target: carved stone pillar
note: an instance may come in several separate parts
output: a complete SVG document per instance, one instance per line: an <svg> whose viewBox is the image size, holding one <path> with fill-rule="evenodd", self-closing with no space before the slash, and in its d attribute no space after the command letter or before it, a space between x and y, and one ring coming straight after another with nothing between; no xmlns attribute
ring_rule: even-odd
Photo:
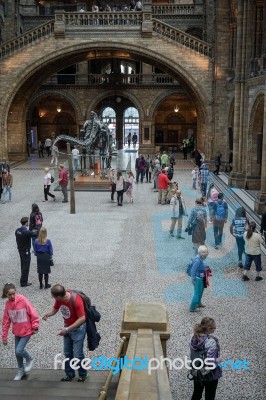
<svg viewBox="0 0 266 400"><path fill-rule="evenodd" d="M260 190L257 195L257 197L255 203L255 210L257 213L261 213L264 211L266 199L266 88L264 91L264 107L263 128L263 135L262 150L262 154L261 175L261 186Z"/></svg>

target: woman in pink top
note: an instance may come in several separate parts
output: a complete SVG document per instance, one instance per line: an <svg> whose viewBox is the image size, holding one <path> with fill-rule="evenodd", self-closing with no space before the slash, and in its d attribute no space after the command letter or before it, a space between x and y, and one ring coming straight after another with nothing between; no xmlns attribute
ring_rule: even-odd
<svg viewBox="0 0 266 400"><path fill-rule="evenodd" d="M16 293L16 287L11 283L6 283L3 289L2 297L3 299L7 298L2 321L2 339L3 345L7 345L8 334L11 323L12 323L12 332L15 336L15 352L19 369L14 379L15 380L21 380L23 376L31 370L33 365L33 359L29 353L25 349L26 346L32 335L38 332L39 324L39 316L29 300L25 297ZM24 357L26 361L25 366L23 362Z"/></svg>

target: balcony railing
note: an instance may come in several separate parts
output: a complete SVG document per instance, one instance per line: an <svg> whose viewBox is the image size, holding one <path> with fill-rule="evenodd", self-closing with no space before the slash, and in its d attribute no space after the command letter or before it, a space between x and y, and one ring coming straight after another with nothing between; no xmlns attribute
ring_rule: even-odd
<svg viewBox="0 0 266 400"><path fill-rule="evenodd" d="M250 77L254 77L259 75L263 75L266 74L266 55L263 55L263 56L256 58L251 59L249 65L249 75Z"/></svg>
<svg viewBox="0 0 266 400"><path fill-rule="evenodd" d="M119 26L128 25L136 25L140 26L142 23L142 12L136 12L132 13L116 12L115 13L109 12L101 12L97 13L67 13L63 14L64 21L66 26L74 25L75 26L114 26L121 25Z"/></svg>
<svg viewBox="0 0 266 400"><path fill-rule="evenodd" d="M45 83L45 85L56 85L60 83L66 85L74 84L77 85L130 85L154 85L152 84L161 85L179 85L178 81L174 78L167 74L118 74L114 73L108 74L99 74L79 75L78 73L74 74L59 74L59 73L50 77Z"/></svg>

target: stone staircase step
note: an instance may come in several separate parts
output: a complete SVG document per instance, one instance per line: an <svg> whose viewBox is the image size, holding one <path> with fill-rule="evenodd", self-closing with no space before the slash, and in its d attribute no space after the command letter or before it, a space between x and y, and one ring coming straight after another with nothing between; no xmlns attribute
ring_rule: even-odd
<svg viewBox="0 0 266 400"><path fill-rule="evenodd" d="M71 382L61 382L60 379L64 376L64 372L61 370L34 370L23 379L20 381L15 381L13 380L17 370L15 369L1 369L0 378L0 399L7 398L8 400L22 398L36 400L40 399L43 400L64 398L66 400L81 399L85 398L93 400L94 399L98 399L100 391L104 384L108 375L108 371L89 371L87 380L83 383L78 383L75 379ZM118 380L118 377L114 376L110 388L108 395L108 400L114 400L116 392Z"/></svg>

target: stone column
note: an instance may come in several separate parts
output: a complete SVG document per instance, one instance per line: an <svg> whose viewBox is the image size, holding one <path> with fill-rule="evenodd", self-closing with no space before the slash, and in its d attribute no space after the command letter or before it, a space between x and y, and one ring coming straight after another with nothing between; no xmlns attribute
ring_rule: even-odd
<svg viewBox="0 0 266 400"><path fill-rule="evenodd" d="M257 197L255 203L255 210L257 213L261 213L264 211L266 199L266 88L264 91L264 107L263 128L263 135L262 150L262 154L261 175L261 186L260 190L257 195Z"/></svg>
<svg viewBox="0 0 266 400"><path fill-rule="evenodd" d="M233 167L229 181L230 186L245 187L245 177L243 173L242 165L243 157L241 157L243 148L244 132L243 133L244 127L243 123L244 117L245 81L244 82L245 76L246 50L246 33L247 5L245 0L239 0L238 3L237 30L237 49L236 56L235 79L235 91L234 114L233 159Z"/></svg>

